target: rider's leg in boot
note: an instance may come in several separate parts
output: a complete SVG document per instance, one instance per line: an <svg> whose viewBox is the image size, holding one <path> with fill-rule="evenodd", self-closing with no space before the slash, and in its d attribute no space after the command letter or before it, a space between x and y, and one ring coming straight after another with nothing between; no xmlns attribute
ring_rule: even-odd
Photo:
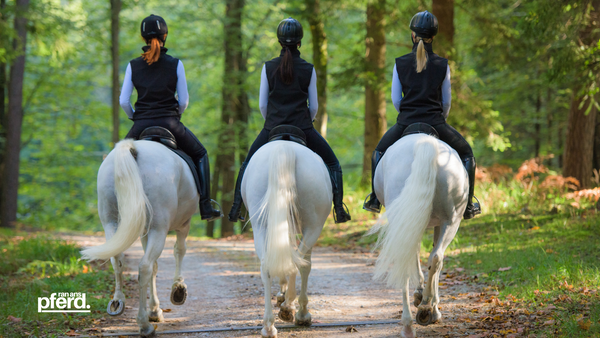
<svg viewBox="0 0 600 338"><path fill-rule="evenodd" d="M198 160L197 165L198 172L200 181L200 200L199 205L201 217L202 220L212 221L216 219L221 218L223 215L220 210L213 208L211 204L210 191L210 171L209 158L207 153L203 157Z"/></svg>
<svg viewBox="0 0 600 338"><path fill-rule="evenodd" d="M351 220L351 217L347 211L343 202L343 177L341 169L338 164L335 168L329 168L329 172L331 177L333 192L334 215L334 219L335 223L343 223Z"/></svg>
<svg viewBox="0 0 600 338"><path fill-rule="evenodd" d="M381 203L379 202L375 193L374 184L374 180L376 168L378 163L382 157L384 153L379 151L375 150L372 155L372 172L371 170L372 182L371 180L372 191L367 198L363 205L363 209L367 210L372 212L379 213L381 209Z"/></svg>
<svg viewBox="0 0 600 338"><path fill-rule="evenodd" d="M464 219L470 219L477 215L481 213L481 211L479 203L473 203L474 189L475 178L476 166L475 157L468 157L463 160L463 163L468 174L469 182L469 188L468 203L464 213Z"/></svg>
<svg viewBox="0 0 600 338"><path fill-rule="evenodd" d="M241 215L241 207L243 202L241 194L241 185L244 173L248 162L242 162L239 173L236 181L233 204L231 210L228 215L228 219L232 222L242 221L246 220Z"/></svg>

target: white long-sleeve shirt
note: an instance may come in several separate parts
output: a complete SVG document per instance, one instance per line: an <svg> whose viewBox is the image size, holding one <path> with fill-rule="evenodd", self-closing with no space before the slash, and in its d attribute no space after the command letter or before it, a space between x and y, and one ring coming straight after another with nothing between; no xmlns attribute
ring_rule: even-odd
<svg viewBox="0 0 600 338"><path fill-rule="evenodd" d="M448 65L446 76L442 84L442 95L443 115L446 120L448 116L451 106L451 75L450 68ZM400 104L403 97L402 86L398 76L396 65L394 65L393 72L393 76L391 92L392 101L395 108L400 114Z"/></svg>
<svg viewBox="0 0 600 338"><path fill-rule="evenodd" d="M131 65L128 64L119 100L121 106L131 120L135 113L130 101L130 98L134 88L132 77ZM184 67L180 59L177 68L177 80L176 89L179 106L179 115L183 114L189 103L189 97Z"/></svg>
<svg viewBox="0 0 600 338"><path fill-rule="evenodd" d="M269 93L269 86L268 79L266 73L266 66L263 66L261 74L261 79L259 97L259 106L261 114L266 121L268 103ZM314 120L317 114L318 108L318 101L316 81L317 77L313 67L311 78L308 89L308 101L309 111L311 116L311 120Z"/></svg>

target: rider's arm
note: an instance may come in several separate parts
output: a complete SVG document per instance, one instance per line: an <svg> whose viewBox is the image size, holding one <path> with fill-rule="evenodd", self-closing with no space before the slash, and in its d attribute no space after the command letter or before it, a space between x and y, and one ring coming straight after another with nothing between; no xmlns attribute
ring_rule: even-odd
<svg viewBox="0 0 600 338"><path fill-rule="evenodd" d="M189 97L184 67L181 61L179 61L177 69L177 85L176 87L179 104L179 115L183 114L189 103Z"/></svg>
<svg viewBox="0 0 600 338"><path fill-rule="evenodd" d="M400 105L402 98L402 86L399 79L397 71L396 65L394 65L393 73L393 77L391 91L391 95L393 104L399 114L400 112Z"/></svg>
<svg viewBox="0 0 600 338"><path fill-rule="evenodd" d="M124 80L119 100L120 105L130 119L134 118L133 117L134 111L132 105L131 107L130 99L133 89L132 76L131 67L129 63L126 69L126 71Z"/></svg>
<svg viewBox="0 0 600 338"><path fill-rule="evenodd" d="M448 65L446 76L442 84L442 93L443 115L446 120L447 119L451 106L451 99L452 101L451 92L451 75L450 68Z"/></svg>
<svg viewBox="0 0 600 338"><path fill-rule="evenodd" d="M317 82L317 78L315 69L313 68L312 74L308 90L308 97L309 109L311 117L311 121L314 121L318 111L318 103Z"/></svg>
<svg viewBox="0 0 600 338"><path fill-rule="evenodd" d="M268 102L269 90L269 86L267 77L266 72L266 65L264 65L261 74L261 78L259 96L259 108L262 116L266 120Z"/></svg>

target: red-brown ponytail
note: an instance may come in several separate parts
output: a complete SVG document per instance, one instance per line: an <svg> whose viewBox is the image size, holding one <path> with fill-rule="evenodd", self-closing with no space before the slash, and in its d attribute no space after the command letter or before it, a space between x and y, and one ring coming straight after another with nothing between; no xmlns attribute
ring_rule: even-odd
<svg viewBox="0 0 600 338"><path fill-rule="evenodd" d="M154 64L152 63L157 62L160 57L161 51L161 47L159 39L155 37L152 37L149 43L150 45L150 49L143 53L141 55L148 64L149 65ZM166 33L163 38L163 41L166 37Z"/></svg>

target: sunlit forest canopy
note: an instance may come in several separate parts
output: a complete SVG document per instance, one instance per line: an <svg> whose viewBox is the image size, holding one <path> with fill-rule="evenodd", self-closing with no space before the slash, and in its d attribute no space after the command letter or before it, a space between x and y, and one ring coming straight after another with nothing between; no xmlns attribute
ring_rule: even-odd
<svg viewBox="0 0 600 338"><path fill-rule="evenodd" d="M235 136L223 145L223 121L224 93L232 83L224 81L226 26L234 24L226 14L226 6L234 2L222 0L187 1L121 0L118 35L120 84L129 60L139 56L145 43L140 36L140 21L150 14L161 15L169 24L169 33L166 45L170 54L184 62L191 103L181 119L204 144L213 159L222 151L235 152L235 170L264 122L257 105L260 74L264 62L280 54L275 28L281 19L293 16L304 25L304 37L300 50L303 58L314 63L311 20L315 18L317 4L326 39L317 40L327 52L327 118L326 137L341 162L349 189L358 188L363 172L365 120L365 85L372 85L384 91L386 127L395 124L397 114L389 98L394 59L412 50L408 23L415 13L441 4L452 7L452 32L440 17L441 34L433 43L434 51L449 58L452 72L453 100L448 122L463 134L472 145L479 165L503 164L515 169L525 160L543 156L550 169L559 173L563 167L569 112L574 107L586 110L586 116L598 113L597 99L600 50L597 21L590 23L596 1L501 0L321 1L296 1L262 0L241 2L241 37L235 40L245 66L245 71L237 73L248 102L247 122L234 125ZM103 157L112 149L111 80L111 1L53 0L30 1L26 14L28 32L23 93L23 116L18 218L20 222L40 226L99 229L96 206L96 174ZM379 79L368 63L367 8L375 3L383 14L381 22L385 31L383 81ZM0 23L0 61L6 69L18 54L13 47L15 32L12 21L16 14L14 1L2 1L2 19ZM119 137L124 137L132 123L121 109L119 113ZM600 169L600 132L596 126L593 166ZM218 196L230 194L217 184Z"/></svg>

